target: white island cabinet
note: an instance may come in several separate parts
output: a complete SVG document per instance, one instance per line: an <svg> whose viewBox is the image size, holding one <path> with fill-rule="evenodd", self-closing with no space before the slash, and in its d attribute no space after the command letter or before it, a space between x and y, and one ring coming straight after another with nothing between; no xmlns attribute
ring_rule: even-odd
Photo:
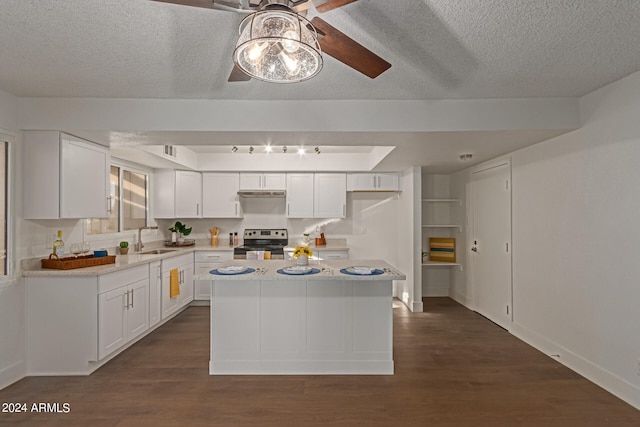
<svg viewBox="0 0 640 427"><path fill-rule="evenodd" d="M24 219L97 218L108 218L109 198L110 156L108 148L67 134L51 131L30 131L24 133L23 149L25 170L29 172L24 175Z"/></svg>
<svg viewBox="0 0 640 427"><path fill-rule="evenodd" d="M255 268L255 272L231 276L219 275L197 276L201 280L208 279L212 281L210 362L209 369L211 375L262 374L393 374L393 345L392 284L394 280L405 280L405 276L383 261L358 261L359 265L368 265L380 269L380 275L360 276L344 274L339 271L351 263L347 260L312 262L310 266L318 268L320 273L302 276L281 274L276 271L292 263L288 261L267 261L235 260L222 265L243 265Z"/></svg>

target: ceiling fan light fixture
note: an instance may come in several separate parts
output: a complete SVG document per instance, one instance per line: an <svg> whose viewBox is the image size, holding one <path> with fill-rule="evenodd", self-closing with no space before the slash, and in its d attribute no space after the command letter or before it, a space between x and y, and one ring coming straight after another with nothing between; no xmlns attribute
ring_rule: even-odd
<svg viewBox="0 0 640 427"><path fill-rule="evenodd" d="M244 18L239 27L240 35L233 56L234 63L244 72L253 78L268 82L281 83L296 83L312 78L322 69L323 60L316 30L307 19L283 6L271 8L267 7Z"/></svg>

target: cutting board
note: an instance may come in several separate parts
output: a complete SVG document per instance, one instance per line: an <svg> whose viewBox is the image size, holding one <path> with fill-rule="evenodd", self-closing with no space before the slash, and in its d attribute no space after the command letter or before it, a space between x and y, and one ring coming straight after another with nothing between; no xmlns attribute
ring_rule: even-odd
<svg viewBox="0 0 640 427"><path fill-rule="evenodd" d="M429 238L429 260L436 262L447 262L456 263L455 238Z"/></svg>

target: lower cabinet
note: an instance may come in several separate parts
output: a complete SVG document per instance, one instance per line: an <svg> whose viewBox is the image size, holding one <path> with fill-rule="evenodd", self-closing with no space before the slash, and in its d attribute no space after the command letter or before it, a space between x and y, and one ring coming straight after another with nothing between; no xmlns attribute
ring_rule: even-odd
<svg viewBox="0 0 640 427"><path fill-rule="evenodd" d="M212 270L218 267L222 263L233 259L233 251L229 250L220 250L216 251L199 251L195 252L195 275L207 274ZM194 280L194 300L210 301L211 296L211 280Z"/></svg>
<svg viewBox="0 0 640 427"><path fill-rule="evenodd" d="M149 328L153 327L161 321L161 304L162 278L161 261L154 261L149 264Z"/></svg>
<svg viewBox="0 0 640 427"><path fill-rule="evenodd" d="M349 259L349 254L347 249L343 250L329 250L321 249L317 251L317 255L319 259L326 260Z"/></svg>
<svg viewBox="0 0 640 427"><path fill-rule="evenodd" d="M194 262L193 253L182 255L163 260L161 264L162 277L161 294L162 309L161 316L162 320L166 319L185 306L193 300L194 285L193 274L193 268ZM171 297L170 290L170 271L175 268L178 270L178 275L179 295Z"/></svg>
<svg viewBox="0 0 640 427"><path fill-rule="evenodd" d="M102 359L149 329L149 279L147 266L143 266L127 270L99 277L98 314L98 358ZM129 276L127 284L122 285L123 272ZM119 285L114 289L110 289Z"/></svg>

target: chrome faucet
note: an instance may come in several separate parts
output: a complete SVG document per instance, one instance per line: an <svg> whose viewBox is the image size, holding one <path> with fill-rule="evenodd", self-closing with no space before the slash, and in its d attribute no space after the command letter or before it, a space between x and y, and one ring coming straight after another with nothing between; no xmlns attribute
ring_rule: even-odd
<svg viewBox="0 0 640 427"><path fill-rule="evenodd" d="M158 226L147 226L143 227L138 228L138 238L134 248L135 253L136 252L140 252L144 246L141 239L141 231L144 229L158 229Z"/></svg>

